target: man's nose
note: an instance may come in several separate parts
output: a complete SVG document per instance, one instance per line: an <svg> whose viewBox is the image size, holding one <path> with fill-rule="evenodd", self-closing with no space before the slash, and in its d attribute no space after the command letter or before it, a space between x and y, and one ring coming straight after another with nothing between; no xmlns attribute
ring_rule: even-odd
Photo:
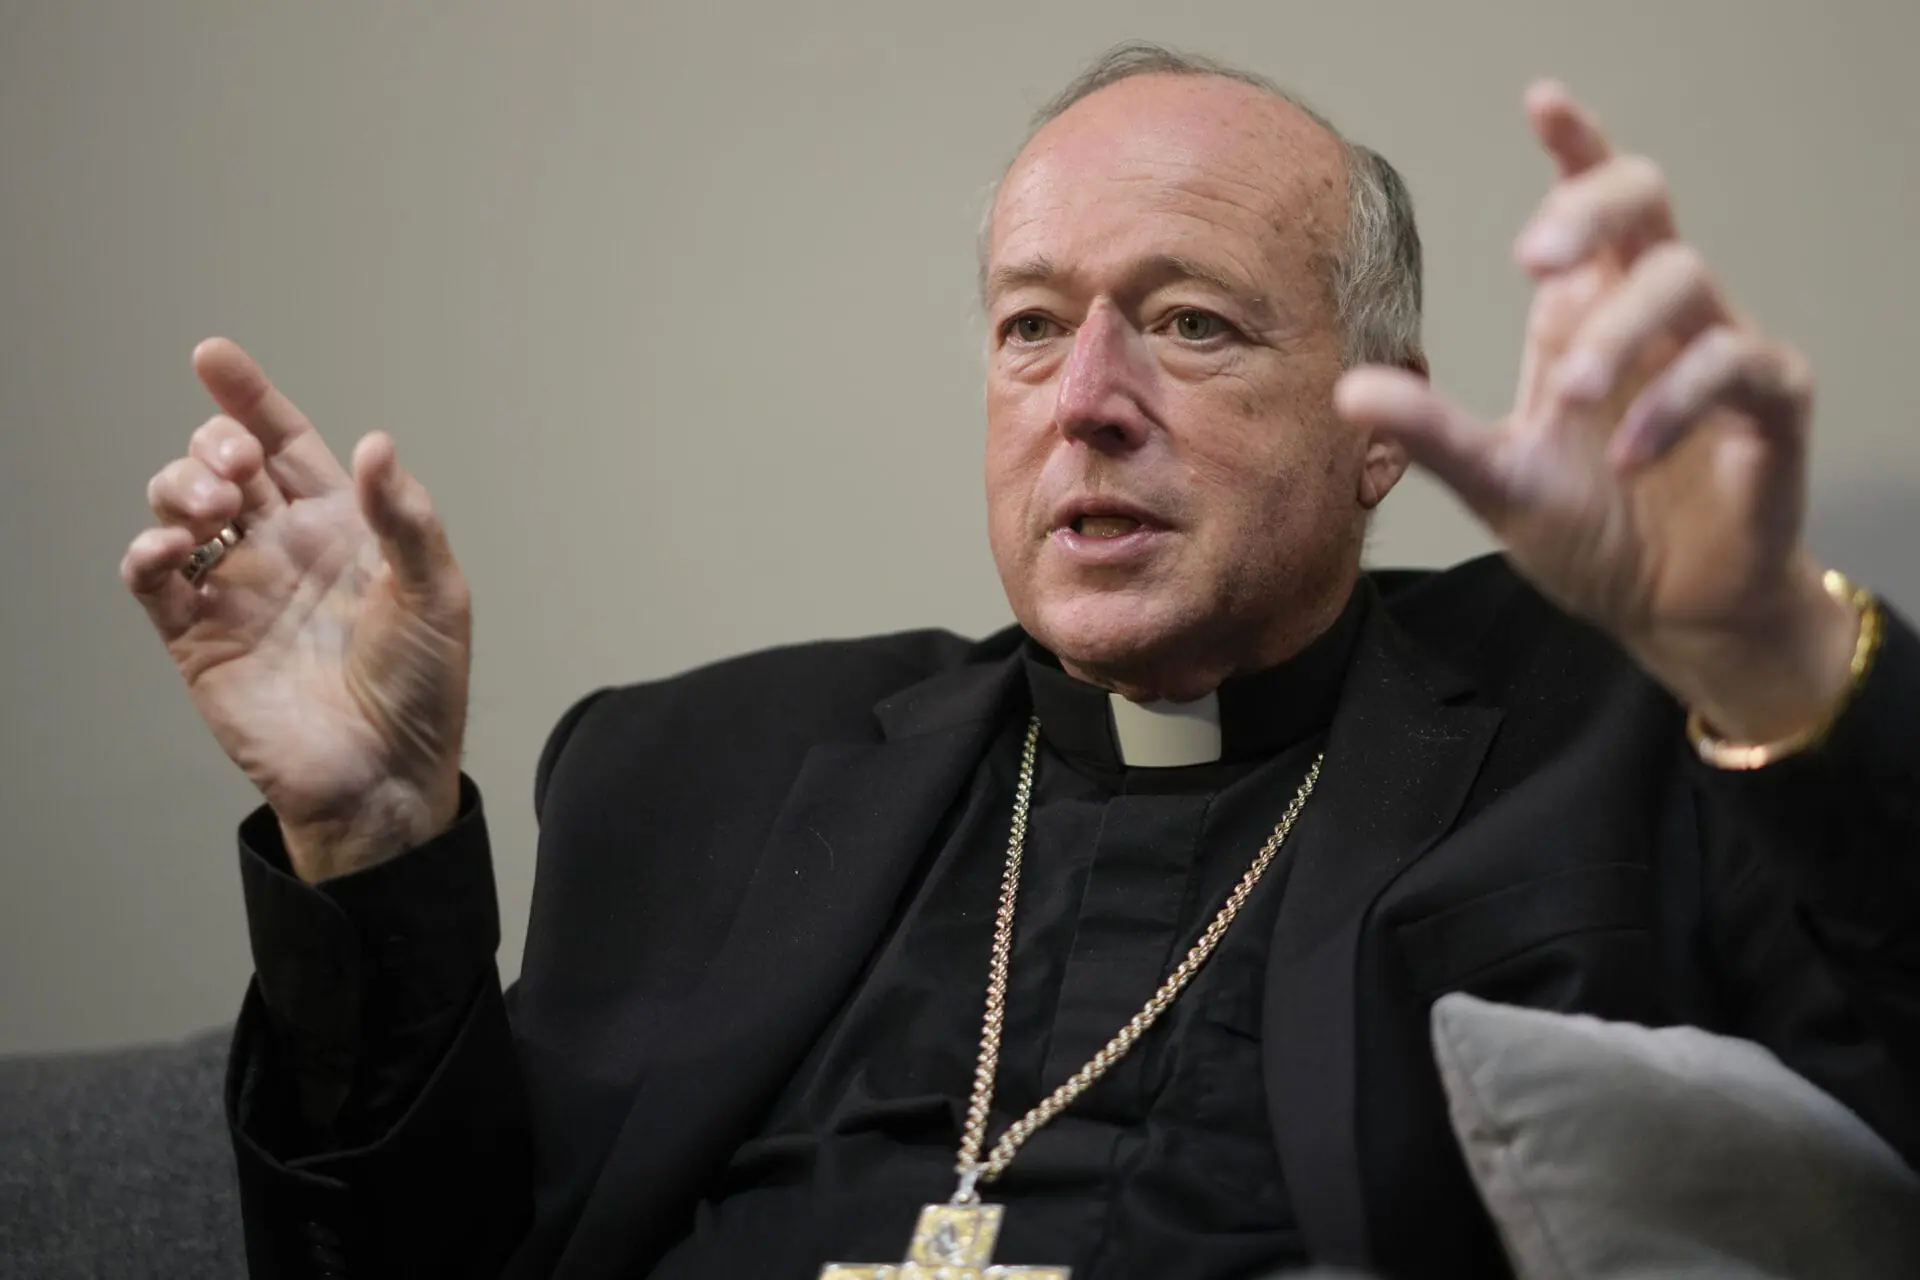
<svg viewBox="0 0 1920 1280"><path fill-rule="evenodd" d="M1140 401L1147 379L1140 337L1126 318L1105 302L1096 303L1077 330L1059 384L1055 417L1057 428L1068 438L1104 451L1131 451L1146 441L1150 423Z"/></svg>

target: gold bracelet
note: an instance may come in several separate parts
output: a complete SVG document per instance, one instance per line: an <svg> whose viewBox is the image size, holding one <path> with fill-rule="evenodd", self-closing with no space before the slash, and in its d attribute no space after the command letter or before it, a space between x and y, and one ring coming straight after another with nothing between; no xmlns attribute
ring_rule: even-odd
<svg viewBox="0 0 1920 1280"><path fill-rule="evenodd" d="M1714 736L1700 712L1692 709L1687 717L1686 731L1702 762L1727 770L1755 770L1819 745L1828 736L1870 672L1885 629L1881 605L1869 590L1857 586L1835 569L1823 573L1823 585L1830 595L1853 610L1859 623L1847 684L1826 716L1810 728L1766 744L1733 743Z"/></svg>

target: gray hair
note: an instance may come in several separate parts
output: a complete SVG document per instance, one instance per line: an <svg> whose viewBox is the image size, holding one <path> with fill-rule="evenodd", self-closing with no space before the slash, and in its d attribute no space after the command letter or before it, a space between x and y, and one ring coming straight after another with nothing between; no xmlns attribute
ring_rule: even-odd
<svg viewBox="0 0 1920 1280"><path fill-rule="evenodd" d="M1344 332L1344 357L1347 364L1378 363L1425 368L1420 339L1422 304L1422 253L1410 194L1398 171L1378 152L1347 139L1323 114L1270 79L1212 59L1145 42L1128 42L1106 52L1034 115L1025 141L1082 100L1111 85L1145 74L1226 78L1266 92L1304 113L1337 141L1346 155L1348 182L1348 226L1328 265L1327 283L1337 319Z"/></svg>

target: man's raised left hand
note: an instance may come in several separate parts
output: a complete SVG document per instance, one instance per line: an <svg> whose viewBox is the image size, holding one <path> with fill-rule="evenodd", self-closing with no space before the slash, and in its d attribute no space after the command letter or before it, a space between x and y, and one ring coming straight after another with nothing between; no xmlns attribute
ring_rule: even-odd
<svg viewBox="0 0 1920 1280"><path fill-rule="evenodd" d="M1656 678L1726 738L1767 743L1823 721L1845 689L1858 624L1851 608L1829 595L1803 542L1812 373L1801 355L1769 337L1731 307L1700 252L1678 237L1661 171L1643 156L1616 154L1593 118L1557 84L1541 81L1525 95L1529 122L1558 167L1557 179L1516 244L1516 257L1537 280L1514 407L1494 425L1482 424L1410 371L1375 367L1352 370L1339 383L1334 400L1342 416L1393 441L1455 491L1504 544L1512 564L1561 606L1607 630Z"/></svg>

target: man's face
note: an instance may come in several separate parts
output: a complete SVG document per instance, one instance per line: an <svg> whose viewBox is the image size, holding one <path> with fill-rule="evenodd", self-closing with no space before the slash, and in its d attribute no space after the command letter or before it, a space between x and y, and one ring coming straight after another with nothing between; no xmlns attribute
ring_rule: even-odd
<svg viewBox="0 0 1920 1280"><path fill-rule="evenodd" d="M989 332L987 485L991 547L1016 618L1073 671L1136 697L1198 698L1228 675L1283 659L1326 625L1343 600L1364 536L1366 441L1332 414L1331 390L1342 369L1342 342L1326 279L1347 220L1345 162L1338 144L1297 110L1248 86L1217 78L1144 76L1098 91L1040 130L1007 173L995 205L985 267Z"/></svg>

